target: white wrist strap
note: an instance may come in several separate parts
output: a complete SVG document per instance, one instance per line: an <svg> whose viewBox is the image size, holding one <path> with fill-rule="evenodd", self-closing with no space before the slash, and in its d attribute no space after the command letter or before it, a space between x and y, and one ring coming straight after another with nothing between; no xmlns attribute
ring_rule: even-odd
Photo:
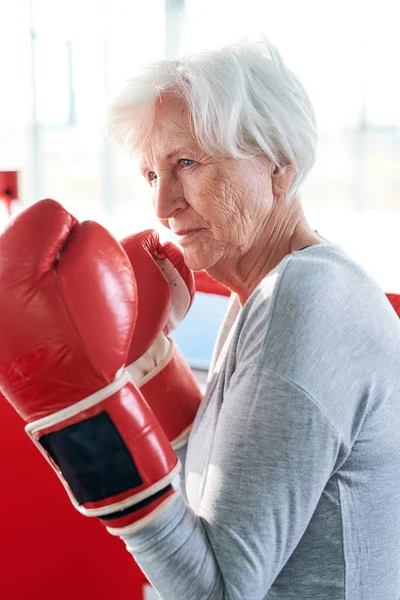
<svg viewBox="0 0 400 600"><path fill-rule="evenodd" d="M130 364L127 368L127 370L131 376L133 383L140 388L153 378L164 369L171 359L172 355L175 351L175 345L172 339L160 333L154 342L143 355L138 358L135 362Z"/></svg>
<svg viewBox="0 0 400 600"><path fill-rule="evenodd" d="M159 266L170 285L172 297L171 308L167 324L169 333L175 330L188 312L191 302L191 297L187 285L179 271L173 264L169 258L161 259L155 258L155 261Z"/></svg>

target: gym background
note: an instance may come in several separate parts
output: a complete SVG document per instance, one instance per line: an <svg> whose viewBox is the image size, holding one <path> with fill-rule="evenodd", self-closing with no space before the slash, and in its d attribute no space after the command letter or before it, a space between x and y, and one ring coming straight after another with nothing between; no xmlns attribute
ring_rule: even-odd
<svg viewBox="0 0 400 600"><path fill-rule="evenodd" d="M0 0L0 171L18 171L18 193L11 206L13 213L45 196L56 199L80 219L96 219L119 237L151 227L159 229L163 240L170 238L169 231L162 230L151 211L150 190L130 158L109 143L103 129L105 106L137 65L160 56L174 57L196 49L222 45L247 34L262 32L274 43L307 89L315 108L319 132L318 159L303 188L303 204L310 224L328 239L342 245L373 276L385 292L400 292L400 84L398 74L400 55L399 0L338 0L334 3L323 0L236 0L37 0ZM192 366L201 378L206 372L217 330L226 306L226 297L198 295L190 314L174 335ZM142 579L131 597L146 600L156 596ZM19 599L17 587L0 591L3 600ZM0 201L0 229L8 219L6 204ZM31 558L21 554L25 573ZM65 591L68 598L98 597L84 596ZM65 598L60 591L52 597Z"/></svg>

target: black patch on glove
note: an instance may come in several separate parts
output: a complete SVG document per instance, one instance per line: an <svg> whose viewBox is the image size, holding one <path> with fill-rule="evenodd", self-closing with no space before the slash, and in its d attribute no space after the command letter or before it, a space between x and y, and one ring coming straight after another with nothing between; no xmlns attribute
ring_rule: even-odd
<svg viewBox="0 0 400 600"><path fill-rule="evenodd" d="M132 457L120 434L109 415L104 411L97 415L83 421L66 427L59 431L43 435L39 441L43 447L60 469L79 504L100 501L140 486L143 482Z"/></svg>

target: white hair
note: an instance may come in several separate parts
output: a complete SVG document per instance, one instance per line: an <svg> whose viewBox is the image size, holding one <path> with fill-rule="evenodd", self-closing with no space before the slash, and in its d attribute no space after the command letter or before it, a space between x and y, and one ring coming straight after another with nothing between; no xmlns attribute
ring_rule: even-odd
<svg viewBox="0 0 400 600"><path fill-rule="evenodd" d="M117 97L109 106L107 122L109 136L116 143L135 154L146 144L152 128L156 100L164 91L170 91L185 99L191 118L194 136L205 152L211 155L244 158L265 153L277 166L292 165L296 174L286 198L293 197L315 162L317 138L315 116L310 100L304 88L295 75L286 67L278 50L263 37L253 41L244 40L216 50L204 51L174 60L162 60L143 66L140 73L128 81Z"/></svg>

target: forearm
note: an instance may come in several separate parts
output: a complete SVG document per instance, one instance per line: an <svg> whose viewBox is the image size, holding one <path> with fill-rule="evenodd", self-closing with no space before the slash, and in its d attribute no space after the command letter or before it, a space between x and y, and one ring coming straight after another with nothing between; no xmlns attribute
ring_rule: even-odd
<svg viewBox="0 0 400 600"><path fill-rule="evenodd" d="M145 528L133 535L123 537L128 549L144 572L151 583L163 600L175 600L180 597L189 600L224 600L230 598L224 594L223 579L217 562L202 521L185 502L182 497L177 499L171 507L156 520Z"/></svg>

